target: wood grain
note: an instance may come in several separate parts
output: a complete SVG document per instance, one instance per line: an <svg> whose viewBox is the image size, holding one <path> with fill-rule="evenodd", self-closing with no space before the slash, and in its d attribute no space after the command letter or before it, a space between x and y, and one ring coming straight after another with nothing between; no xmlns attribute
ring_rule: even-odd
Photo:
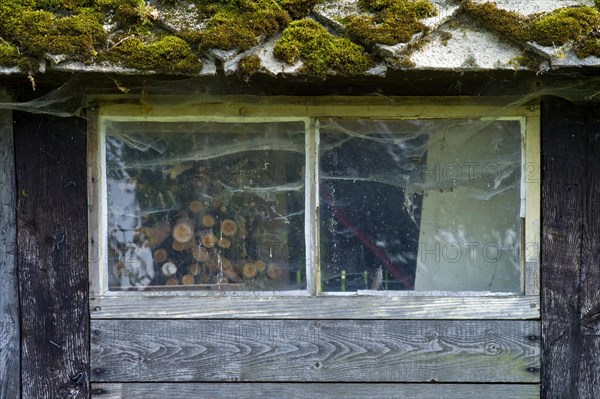
<svg viewBox="0 0 600 399"><path fill-rule="evenodd" d="M18 398L20 394L20 339L18 285L16 265L15 261L16 233L15 214L16 210L14 148L12 122L12 111L0 110L0 117L0 398ZM2 94L0 92L0 98L4 99Z"/></svg>
<svg viewBox="0 0 600 399"><path fill-rule="evenodd" d="M85 134L85 120L72 118L59 118L15 112L15 152L17 176L17 262L19 274L22 339L21 363L22 367L22 398L66 398L85 397L89 395L89 331L87 249Z"/></svg>
<svg viewBox="0 0 600 399"><path fill-rule="evenodd" d="M205 382L209 381L284 382L304 381L385 382L539 382L539 323L534 321L422 321L258 320L93 320L91 346L92 382Z"/></svg>
<svg viewBox="0 0 600 399"><path fill-rule="evenodd" d="M580 397L600 398L600 128L600 107L596 104L591 104L585 107L586 122L585 127L587 139L586 144L586 162L585 185L582 208L583 218L581 261L579 291L579 304L580 324L582 340L580 343L581 347L580 371L577 382L577 392Z"/></svg>
<svg viewBox="0 0 600 399"><path fill-rule="evenodd" d="M543 316L542 323L543 357L542 396L549 398L584 398L599 397L600 383L597 330L600 310L598 291L600 286L598 244L600 237L598 223L600 194L597 189L600 184L597 134L600 118L598 105L576 105L560 99L546 98L542 104L542 211L542 296Z"/></svg>
<svg viewBox="0 0 600 399"><path fill-rule="evenodd" d="M192 397L200 399L204 398L219 399L293 398L298 399L366 399L370 398L377 399L429 399L433 398L456 399L530 399L539 398L539 384L483 384L479 385L469 384L394 384L390 383L380 384L366 383L356 384L348 383L344 384L338 383L327 384L319 383L192 383L155 383L143 384L127 383L123 384L97 383L92 385L92 397L100 399L155 399Z"/></svg>
<svg viewBox="0 0 600 399"><path fill-rule="evenodd" d="M183 319L191 318L227 319L312 319L316 318L339 319L496 319L540 319L539 296L525 297L446 297L424 296L372 297L365 296L331 297L216 297L211 298L159 296L109 296L90 299L91 315L94 319L126 318Z"/></svg>

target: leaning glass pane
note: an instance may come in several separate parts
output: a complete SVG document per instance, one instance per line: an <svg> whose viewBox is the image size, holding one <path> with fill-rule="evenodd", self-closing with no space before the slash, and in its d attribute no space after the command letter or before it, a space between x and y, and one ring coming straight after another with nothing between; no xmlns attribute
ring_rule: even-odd
<svg viewBox="0 0 600 399"><path fill-rule="evenodd" d="M322 286L323 291L388 290L519 292L520 288L520 205L521 130L519 121L424 120L391 121L331 119L322 121L320 159L320 222Z"/></svg>
<svg viewBox="0 0 600 399"><path fill-rule="evenodd" d="M109 286L111 290L131 289L154 290L175 289L257 291L305 289L304 187L305 129L303 122L252 123L196 122L107 122L105 139L107 174L107 234Z"/></svg>

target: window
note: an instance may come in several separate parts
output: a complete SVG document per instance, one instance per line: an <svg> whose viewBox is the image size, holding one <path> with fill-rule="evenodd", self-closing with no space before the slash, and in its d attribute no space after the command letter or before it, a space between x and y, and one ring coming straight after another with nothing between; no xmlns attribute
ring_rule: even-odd
<svg viewBox="0 0 600 399"><path fill-rule="evenodd" d="M374 99L372 105L265 105L202 105L187 108L159 107L143 114L133 106L108 106L101 108L97 130L91 136L91 159L97 179L90 192L98 197L91 233L103 255L92 265L96 291L103 295L289 296L404 295L411 293L442 296L465 295L522 295L536 292L537 244L539 240L539 185L536 155L539 151L536 112L523 107L507 109L498 117L494 105L442 104L431 106L416 102L394 107Z"/></svg>

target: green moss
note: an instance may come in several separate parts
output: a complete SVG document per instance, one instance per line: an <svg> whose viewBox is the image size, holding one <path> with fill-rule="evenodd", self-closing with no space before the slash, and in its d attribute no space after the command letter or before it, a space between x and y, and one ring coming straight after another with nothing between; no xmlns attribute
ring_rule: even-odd
<svg viewBox="0 0 600 399"><path fill-rule="evenodd" d="M514 57L509 60L508 64L517 67L524 67L528 69L533 71L537 71L540 69L541 61L534 57L529 54L523 54L518 56Z"/></svg>
<svg viewBox="0 0 600 399"><path fill-rule="evenodd" d="M576 40L590 32L598 23L600 18L600 14L594 7L573 7L560 9L554 11L540 16L534 16L530 24L530 39L542 45L560 45L572 40Z"/></svg>
<svg viewBox="0 0 600 399"><path fill-rule="evenodd" d="M377 43L391 45L410 41L414 34L427 31L427 27L418 21L420 19L436 15L437 11L429 1L425 0L378 0L372 1L360 0L359 5L365 10L374 13L374 15L362 15L349 18L346 25L345 32L353 41L368 46L372 46Z"/></svg>
<svg viewBox="0 0 600 399"><path fill-rule="evenodd" d="M198 37L202 46L206 48L236 49L245 50L257 44L258 44L258 36L275 34L284 28L290 21L288 14L280 8L272 6L271 7L252 11L235 12L227 9L220 11L211 18L208 22L206 28Z"/></svg>
<svg viewBox="0 0 600 399"><path fill-rule="evenodd" d="M203 48L216 48L229 50L234 49L245 50L257 44L261 36L268 36L282 31L292 19L286 10L286 6L293 12L301 13L300 9L308 7L315 0L222 0L218 1L196 0L196 7L209 18L204 30L194 30L181 32L180 36L191 43L197 44Z"/></svg>
<svg viewBox="0 0 600 399"><path fill-rule="evenodd" d="M243 80L247 81L259 71L261 67L261 62L259 57L254 54L244 58L239 61L238 66L237 73Z"/></svg>
<svg viewBox="0 0 600 399"><path fill-rule="evenodd" d="M398 14L398 17L404 19L413 18L417 18L419 19L437 15L437 11L433 5L427 0L359 0L359 6L363 9L376 13L387 12L392 12Z"/></svg>
<svg viewBox="0 0 600 399"><path fill-rule="evenodd" d="M581 58L585 58L591 56L600 57L600 38L592 37L586 37L578 43L574 50L576 55Z"/></svg>
<svg viewBox="0 0 600 399"><path fill-rule="evenodd" d="M406 55L402 55L388 62L388 66L393 69L408 69L413 68L417 65L410 59L410 56Z"/></svg>
<svg viewBox="0 0 600 399"><path fill-rule="evenodd" d="M275 45L274 52L275 57L292 64L300 59L304 62L303 72L314 76L325 77L330 70L346 75L355 75L365 72L369 65L369 60L363 48L346 39L334 37L315 21L310 18L292 22Z"/></svg>
<svg viewBox="0 0 600 399"><path fill-rule="evenodd" d="M0 43L0 66L7 67L13 66L17 64L20 56L17 47L6 43Z"/></svg>
<svg viewBox="0 0 600 399"><path fill-rule="evenodd" d="M188 43L178 37L172 36L165 36L154 41L147 43L138 38L132 38L125 40L106 55L107 59L114 62L121 62L124 66L142 70L149 70L167 73L197 73L202 65L198 58L192 51Z"/></svg>
<svg viewBox="0 0 600 399"><path fill-rule="evenodd" d="M60 18L49 12L41 10L33 11L25 10L16 17L14 16L2 25L2 36L11 38L26 54L35 55L41 55L45 53L51 53L66 54L79 59L89 59L97 54L96 48L106 42L106 34L100 21L93 16L86 14L81 14Z"/></svg>
<svg viewBox="0 0 600 399"><path fill-rule="evenodd" d="M490 28L496 31L506 38L521 43L532 41L546 46L561 45L569 41L583 40L592 29L600 23L600 13L593 7L566 7L547 13L534 15L528 18L514 12L498 9L494 3L477 4L467 0L463 5L464 10Z"/></svg>
<svg viewBox="0 0 600 399"><path fill-rule="evenodd" d="M282 6L287 12L291 18L295 20L303 18L307 16L320 1L321 0L282 0Z"/></svg>
<svg viewBox="0 0 600 399"><path fill-rule="evenodd" d="M471 1L466 1L463 5L463 9L469 14L474 17L493 30L499 33L503 37L518 42L525 42L529 40L529 29L527 19L519 14L514 12L498 9L494 3L474 3Z"/></svg>

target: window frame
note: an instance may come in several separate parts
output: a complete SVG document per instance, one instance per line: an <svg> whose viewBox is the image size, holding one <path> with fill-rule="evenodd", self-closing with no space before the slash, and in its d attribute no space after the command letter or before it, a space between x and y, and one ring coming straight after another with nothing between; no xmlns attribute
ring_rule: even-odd
<svg viewBox="0 0 600 399"><path fill-rule="evenodd" d="M224 96L196 98L169 96L161 96L151 102L131 99L116 103L114 98L98 98L98 107L88 113L88 159L90 304L93 318L107 318L342 318L370 319L375 318L535 319L539 317L540 172L540 116L538 103L512 105L515 98L499 97L474 98L364 97L254 97ZM526 192L521 239L521 292L513 293L476 292L392 291L320 292L318 190L314 188L319 182L318 136L316 132L320 117L376 119L460 119L520 120L523 169L521 192ZM305 145L307 166L305 172L305 216L307 289L290 291L223 292L189 291L109 291L108 286L108 270L101 254L106 243L106 183L103 178L104 168L103 122L108 120L115 121L147 120L152 121L196 121L233 122L304 121L307 133Z"/></svg>

